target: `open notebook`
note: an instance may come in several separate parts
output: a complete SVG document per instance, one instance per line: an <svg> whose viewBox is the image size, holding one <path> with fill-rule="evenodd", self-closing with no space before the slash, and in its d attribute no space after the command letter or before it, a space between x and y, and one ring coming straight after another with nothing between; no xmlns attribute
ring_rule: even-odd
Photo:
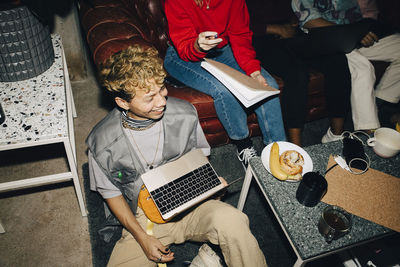
<svg viewBox="0 0 400 267"><path fill-rule="evenodd" d="M270 96L275 95L280 93L280 91L270 86L264 86L258 82L254 79L238 71L223 63L218 62L211 59L205 58L205 60L201 62L201 66L208 71L227 87L236 98L238 98L245 107L248 107Z"/></svg>
<svg viewBox="0 0 400 267"><path fill-rule="evenodd" d="M185 210L197 204L213 195L224 187L215 171L209 162L207 158L200 149L196 149L187 153L178 159L153 169L141 175L141 177L163 219L168 220Z"/></svg>

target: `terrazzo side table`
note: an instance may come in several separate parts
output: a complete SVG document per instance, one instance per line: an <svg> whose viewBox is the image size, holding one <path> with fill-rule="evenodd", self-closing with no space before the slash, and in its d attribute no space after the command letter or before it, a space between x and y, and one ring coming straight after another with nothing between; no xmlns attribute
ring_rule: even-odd
<svg viewBox="0 0 400 267"><path fill-rule="evenodd" d="M73 117L76 117L76 112L62 43L60 35L52 35L52 39L55 56L55 61L51 67L42 74L28 80L13 82L6 82L0 83L0 100L2 104L6 119L4 123L0 126L0 151L53 144L62 143L65 149L69 170L70 171L56 174L0 183L0 192L8 191L63 182L72 180L74 185L75 191L82 216L87 216L85 205L77 171L77 167ZM4 231L4 227L0 224L0 230Z"/></svg>
<svg viewBox="0 0 400 267"><path fill-rule="evenodd" d="M261 190L274 215L288 240L297 257L294 267L304 266L308 262L330 254L337 253L345 250L395 233L394 231L385 227L364 219L358 216L352 215L352 227L350 233L339 239L328 244L320 234L318 230L317 224L323 210L328 205L322 202L318 203L315 207L305 207L298 202L295 196L299 183L295 182L282 182L272 176L265 168L260 157L256 157L251 159L248 166L237 206L239 210L243 210L251 182L254 179ZM323 144L319 144L303 148L313 160L313 171L318 171L320 174L325 172L330 155L341 155L342 143L339 141ZM371 160L371 168L375 169L400 178L400 154L390 159L384 159L379 157L369 148L365 147L365 152Z"/></svg>

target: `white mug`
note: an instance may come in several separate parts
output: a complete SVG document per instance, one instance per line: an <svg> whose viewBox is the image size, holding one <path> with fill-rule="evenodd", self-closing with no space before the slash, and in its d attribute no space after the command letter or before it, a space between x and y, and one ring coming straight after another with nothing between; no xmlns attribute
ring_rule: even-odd
<svg viewBox="0 0 400 267"><path fill-rule="evenodd" d="M384 127L377 129L374 133L374 137L369 138L367 142L369 146L373 147L374 152L379 156L385 158L389 158L395 156L400 150L400 133L393 129Z"/></svg>

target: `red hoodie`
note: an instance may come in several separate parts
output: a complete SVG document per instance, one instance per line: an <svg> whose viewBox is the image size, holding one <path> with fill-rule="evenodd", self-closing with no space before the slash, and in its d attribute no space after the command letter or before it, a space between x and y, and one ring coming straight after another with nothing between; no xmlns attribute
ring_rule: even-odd
<svg viewBox="0 0 400 267"><path fill-rule="evenodd" d="M224 40L217 46L220 48L224 46L229 42L232 48L234 56L240 67L249 75L255 71L260 70L260 62L255 58L256 54L252 45L252 33L249 29L249 14L244 0L203 0L203 5L200 9L193 0L164 0L164 7L169 27L169 36L181 58L186 61L199 61L206 56L206 53L198 52L194 47L194 43L197 38L199 33L206 31L214 31L218 33L218 36ZM207 9L207 3L209 3L209 9Z"/></svg>

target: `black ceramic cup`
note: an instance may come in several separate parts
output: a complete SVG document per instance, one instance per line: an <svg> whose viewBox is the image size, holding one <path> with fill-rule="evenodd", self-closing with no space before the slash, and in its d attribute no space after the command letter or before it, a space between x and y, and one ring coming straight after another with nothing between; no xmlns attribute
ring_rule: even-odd
<svg viewBox="0 0 400 267"><path fill-rule="evenodd" d="M299 202L305 206L309 207L313 207L318 204L323 196L327 190L327 182L325 178L317 172L309 172L304 174L296 192L296 198Z"/></svg>

